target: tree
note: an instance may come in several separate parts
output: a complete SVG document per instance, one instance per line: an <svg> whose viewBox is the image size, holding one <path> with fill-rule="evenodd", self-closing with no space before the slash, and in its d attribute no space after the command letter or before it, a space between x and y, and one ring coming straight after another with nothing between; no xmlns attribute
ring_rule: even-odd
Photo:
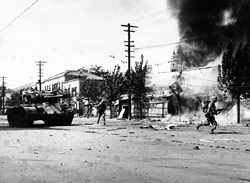
<svg viewBox="0 0 250 183"><path fill-rule="evenodd" d="M94 102L97 102L99 98L99 96L101 96L103 89L102 83L101 82L89 79L86 79L85 81L81 83L80 89L81 93L80 91L80 96L83 96Z"/></svg>
<svg viewBox="0 0 250 183"><path fill-rule="evenodd" d="M105 79L105 91L108 103L110 107L111 112L110 118L112 118L112 102L117 100L123 92L124 91L123 86L124 88L123 82L124 84L124 77L122 73L120 71L120 66L118 65L117 64L113 70L114 71L109 72L108 71L104 77Z"/></svg>
<svg viewBox="0 0 250 183"><path fill-rule="evenodd" d="M104 88L103 83L104 85L104 81L99 81L88 79L85 80L85 81L81 83L80 90L80 96L84 96L85 97L89 99L87 100L93 100L91 101L96 102L100 99L99 98L103 92ZM94 74L101 77L105 76L108 73L101 67L103 66L99 66L95 65L96 66L91 65L91 66L89 69L85 68L81 68L83 71L88 72L92 74Z"/></svg>
<svg viewBox="0 0 250 183"><path fill-rule="evenodd" d="M231 42L228 46L226 51L224 53L222 59L222 65L218 65L218 75L219 89L223 90L227 90L231 93L233 98L237 100L237 123L240 123L240 96L250 91L250 44L248 43L244 45L240 44L237 51L235 51L235 47L236 47L235 43Z"/></svg>
<svg viewBox="0 0 250 183"><path fill-rule="evenodd" d="M14 92L12 93L10 98L7 98L6 103L7 106L16 106L21 104L22 102L22 97L20 93L21 92Z"/></svg>
<svg viewBox="0 0 250 183"><path fill-rule="evenodd" d="M88 71L91 73L104 78L104 80L102 84L89 80L87 80L81 84L81 91L80 95L85 97L95 102L99 101L99 97L106 97L108 104L110 107L111 113L110 118L112 118L112 102L117 100L120 96L125 90L122 88L125 88L124 82L124 78L123 73L120 72L120 66L116 65L113 70L114 71L108 71L104 70L101 66L94 65L96 66L91 66L91 67Z"/></svg>
<svg viewBox="0 0 250 183"><path fill-rule="evenodd" d="M98 76L104 77L108 72L109 71L105 71L102 67L103 66L99 66L95 65L96 66L91 65L91 69L90 67L89 72Z"/></svg>
<svg viewBox="0 0 250 183"><path fill-rule="evenodd" d="M139 118L143 117L142 116L142 112L145 105L148 101L147 97L146 96L148 92L152 91L152 89L146 86L146 77L149 70L149 67L147 62L144 63L144 57L145 56L141 55L141 59L139 62L135 62L135 64L134 68L131 69L131 82L130 80L131 86L131 91L133 95L133 100L137 106L139 110Z"/></svg>

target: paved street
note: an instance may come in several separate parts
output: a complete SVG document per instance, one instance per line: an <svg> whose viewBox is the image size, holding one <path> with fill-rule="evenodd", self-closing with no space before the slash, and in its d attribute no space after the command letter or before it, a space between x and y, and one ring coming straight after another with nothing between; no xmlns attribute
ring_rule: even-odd
<svg viewBox="0 0 250 183"><path fill-rule="evenodd" d="M39 182L65 182L101 183L105 182L110 183L129 183L133 182L144 183L163 183L172 182L176 183L225 182L229 183L242 182L250 182L250 127L239 125L231 125L221 126L216 130L216 134L209 134L209 127L202 127L198 132L194 125L179 125L170 130L155 130L148 126L153 123L157 125L157 122L142 121L134 120L129 121L123 120L108 119L106 127L101 124L99 125L95 124L96 118L87 119L75 117L72 126L56 127L46 127L41 123L37 122L32 128L9 128L5 115L0 117L0 182L24 183Z"/></svg>

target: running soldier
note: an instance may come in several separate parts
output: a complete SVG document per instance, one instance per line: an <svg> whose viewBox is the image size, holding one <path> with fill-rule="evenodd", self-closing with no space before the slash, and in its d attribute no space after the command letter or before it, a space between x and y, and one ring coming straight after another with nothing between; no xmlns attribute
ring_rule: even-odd
<svg viewBox="0 0 250 183"><path fill-rule="evenodd" d="M102 116L103 116L104 126L106 125L105 113L106 107L105 101L103 98L102 101L96 106L98 115L98 119L97 123L98 125L101 117Z"/></svg>
<svg viewBox="0 0 250 183"><path fill-rule="evenodd" d="M85 116L85 118L86 116L88 120L89 118L92 114L93 109L92 104L92 102L90 100L86 99L85 98L85 102L84 106L85 104L85 109L87 109Z"/></svg>
<svg viewBox="0 0 250 183"><path fill-rule="evenodd" d="M201 126L209 126L210 124L212 125L211 134L215 133L214 132L214 131L218 125L218 124L215 119L214 115L218 115L223 109L216 109L215 103L216 103L218 99L217 100L217 96L214 96L210 99L212 100L208 103L206 108L203 108L203 112L205 113L205 117L206 119L204 123L201 123L197 125L197 129L198 131Z"/></svg>

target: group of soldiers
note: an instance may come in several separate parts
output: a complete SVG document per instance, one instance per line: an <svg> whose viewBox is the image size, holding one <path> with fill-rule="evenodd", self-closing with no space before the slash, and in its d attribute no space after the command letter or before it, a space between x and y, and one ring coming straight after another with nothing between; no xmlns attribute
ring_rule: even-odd
<svg viewBox="0 0 250 183"><path fill-rule="evenodd" d="M95 104L90 101L87 99L84 100L84 104L85 108L84 114L82 114L82 116L88 118L92 115L93 111L93 107L95 107L97 110L97 116L98 118L97 123L98 125L102 116L103 120L103 124L106 125L105 112L107 104L107 102L104 97L98 104Z"/></svg>
<svg viewBox="0 0 250 183"><path fill-rule="evenodd" d="M212 126L211 131L211 133L214 133L214 131L218 125L217 121L215 119L215 115L218 115L223 109L217 109L215 104L218 100L218 98L217 96L213 96L209 102L208 100L207 106L203 108L202 109L205 115L205 121L198 124L197 127L197 129L198 131L201 126ZM97 111L97 124L101 123L100 122L101 116L103 119L103 124L106 125L105 112L107 104L106 100L104 98L96 105L95 105L88 100L85 99L85 101L84 105L87 109L84 116L85 117L89 118L92 114L93 110L93 106L96 107Z"/></svg>

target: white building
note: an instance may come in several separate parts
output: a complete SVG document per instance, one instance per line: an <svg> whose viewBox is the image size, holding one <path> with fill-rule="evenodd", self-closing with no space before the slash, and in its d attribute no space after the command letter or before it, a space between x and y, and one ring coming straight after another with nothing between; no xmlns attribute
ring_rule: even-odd
<svg viewBox="0 0 250 183"><path fill-rule="evenodd" d="M170 71L173 72L178 71L185 70L187 69L186 62L184 59L185 58L184 55L185 55L184 53L181 45L178 45L173 52L173 53L171 57L171 61L169 61L170 65Z"/></svg>
<svg viewBox="0 0 250 183"><path fill-rule="evenodd" d="M97 85L101 85L104 81L103 78L80 69L78 70L68 70L64 72L58 74L46 79L42 82L42 90L45 91L51 92L52 91L61 91L66 93L70 93L73 98L74 108L79 111L82 100L79 100L79 95L81 92L81 87L82 83L88 79L94 81Z"/></svg>
<svg viewBox="0 0 250 183"><path fill-rule="evenodd" d="M72 94L74 95L72 96L78 96L79 92L80 94L80 89L81 83L85 81L87 79L94 80L98 82L102 82L103 80L103 78L93 74L87 72L82 70L68 70L64 72L63 72L46 79L42 82L42 90L47 91L54 91L58 90L62 91L66 91Z"/></svg>

